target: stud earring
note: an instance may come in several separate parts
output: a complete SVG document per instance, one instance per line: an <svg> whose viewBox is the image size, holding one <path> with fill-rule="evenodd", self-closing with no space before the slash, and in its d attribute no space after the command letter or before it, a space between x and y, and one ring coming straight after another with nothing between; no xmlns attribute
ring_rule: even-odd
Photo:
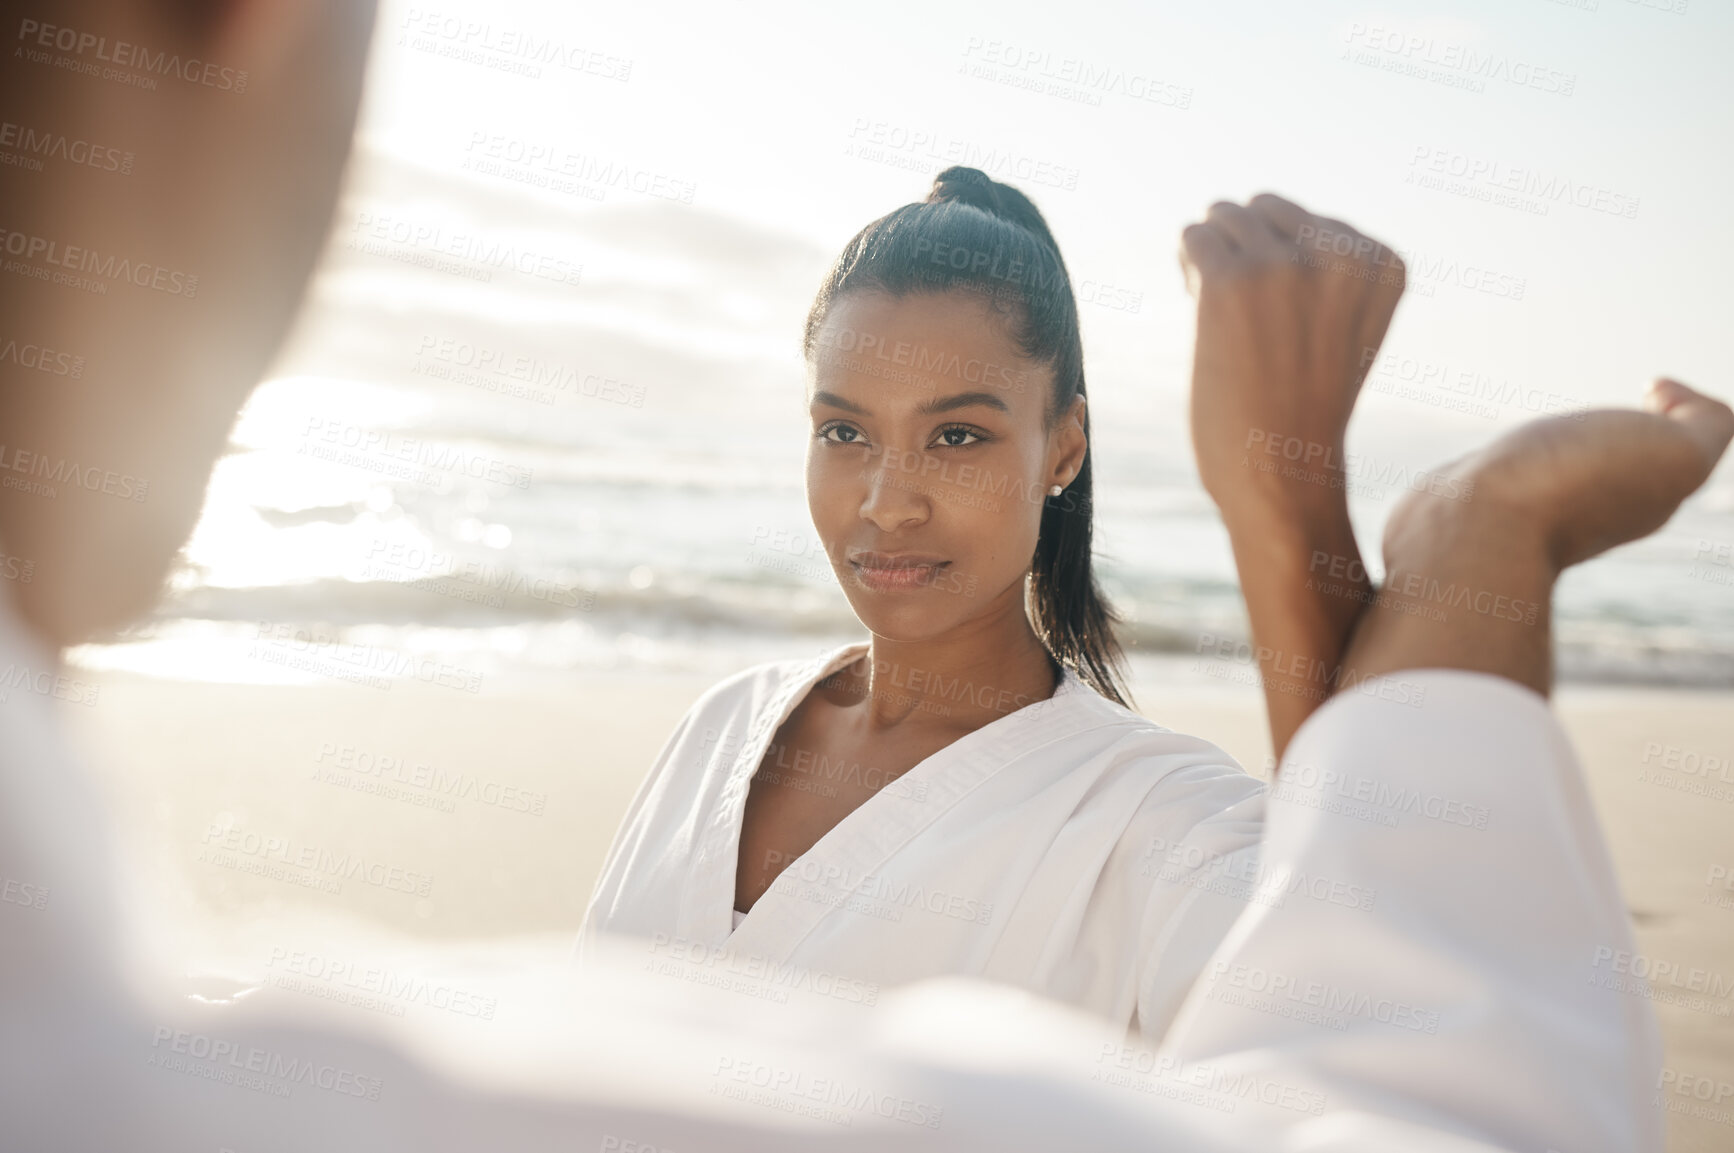
<svg viewBox="0 0 1734 1153"><path fill-rule="evenodd" d="M1048 495L1051 497L1056 497L1060 495L1062 491L1062 485L1055 484L1049 488Z"/></svg>

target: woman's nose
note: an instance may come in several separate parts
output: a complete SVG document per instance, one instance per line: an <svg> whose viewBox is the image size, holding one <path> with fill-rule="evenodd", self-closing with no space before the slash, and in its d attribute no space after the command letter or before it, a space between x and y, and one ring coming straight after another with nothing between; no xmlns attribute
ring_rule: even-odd
<svg viewBox="0 0 1734 1153"><path fill-rule="evenodd" d="M930 504L926 486L921 479L922 454L889 449L867 462L862 475L867 484L860 511L862 517L874 523L881 532L891 533L902 527L923 522L930 516Z"/></svg>

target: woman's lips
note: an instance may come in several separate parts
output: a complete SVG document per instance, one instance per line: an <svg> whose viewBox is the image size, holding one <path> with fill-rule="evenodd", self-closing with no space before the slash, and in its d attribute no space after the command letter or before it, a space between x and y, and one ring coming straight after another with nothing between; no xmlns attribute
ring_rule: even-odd
<svg viewBox="0 0 1734 1153"><path fill-rule="evenodd" d="M927 586L951 562L928 558L903 558L878 556L868 554L850 561L861 582L871 589L888 591L909 589Z"/></svg>

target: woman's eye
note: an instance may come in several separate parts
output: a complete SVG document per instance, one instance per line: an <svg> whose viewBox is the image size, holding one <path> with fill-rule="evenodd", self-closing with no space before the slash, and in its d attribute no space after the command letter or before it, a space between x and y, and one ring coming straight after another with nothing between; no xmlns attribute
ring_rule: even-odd
<svg viewBox="0 0 1734 1153"><path fill-rule="evenodd" d="M862 435L858 429L846 424L834 424L822 428L818 434L819 438L835 444L856 444ZM831 437L832 432L840 435L836 440Z"/></svg>
<svg viewBox="0 0 1734 1153"><path fill-rule="evenodd" d="M964 426L949 426L939 431L938 435L944 444L949 447L963 447L972 442L961 438L974 438L974 442L985 439L980 434Z"/></svg>

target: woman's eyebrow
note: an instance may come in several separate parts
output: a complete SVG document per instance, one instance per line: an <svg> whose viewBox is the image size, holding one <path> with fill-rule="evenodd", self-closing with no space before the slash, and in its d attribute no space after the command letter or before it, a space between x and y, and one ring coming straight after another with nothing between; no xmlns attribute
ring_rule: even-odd
<svg viewBox="0 0 1734 1153"><path fill-rule="evenodd" d="M822 390L818 390L813 395L811 403L814 407L821 404L839 408L860 415L871 415L866 409L852 402L837 394Z"/></svg>
<svg viewBox="0 0 1734 1153"><path fill-rule="evenodd" d="M987 406L1003 412L1009 412L1009 407L1001 398L991 392L971 391L925 401L916 410L917 415L925 416L977 405ZM865 408L835 393L819 390L813 394L811 405L828 405L859 415L871 415Z"/></svg>
<svg viewBox="0 0 1734 1153"><path fill-rule="evenodd" d="M955 394L944 398L934 398L923 403L916 411L921 415L929 415L977 405L982 405L1009 413L1009 408L1003 400L993 393L982 391L973 391Z"/></svg>

